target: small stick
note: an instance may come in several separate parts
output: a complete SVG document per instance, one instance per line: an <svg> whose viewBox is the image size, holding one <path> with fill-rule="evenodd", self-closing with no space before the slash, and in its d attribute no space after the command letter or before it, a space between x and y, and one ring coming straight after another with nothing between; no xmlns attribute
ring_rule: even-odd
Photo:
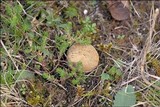
<svg viewBox="0 0 160 107"><path fill-rule="evenodd" d="M18 72L19 70L14 60L6 48L2 40L0 40L0 41L2 45L2 46L11 60L16 68Z"/></svg>
<svg viewBox="0 0 160 107"><path fill-rule="evenodd" d="M149 53L151 48L152 38L152 37L154 30L155 25L157 17L159 13L159 9L157 8L154 13L154 11L153 10L153 14L151 18L152 18L150 25L150 29L148 38L146 40L145 46L142 52L142 55L140 67L142 79L143 79L145 83L149 85L153 83L151 83L146 79L146 78L144 74L145 72L144 66L145 66L146 59L147 53ZM152 86L157 89L160 90L160 87L153 84Z"/></svg>
<svg viewBox="0 0 160 107"><path fill-rule="evenodd" d="M27 13L24 9L22 5L19 1L20 0L17 0L17 3L21 6L22 10L24 13L26 15L33 19L34 17L28 14Z"/></svg>

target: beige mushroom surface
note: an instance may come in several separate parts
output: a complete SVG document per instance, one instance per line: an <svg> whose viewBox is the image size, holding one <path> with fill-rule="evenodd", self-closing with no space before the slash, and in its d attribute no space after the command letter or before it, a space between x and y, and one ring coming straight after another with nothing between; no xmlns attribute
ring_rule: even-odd
<svg viewBox="0 0 160 107"><path fill-rule="evenodd" d="M67 56L68 61L74 64L78 64L76 63L81 62L83 67L84 72L88 73L89 72L93 70L98 65L99 61L99 57L98 53L95 48L91 45L89 45L75 44L71 46L68 51Z"/></svg>

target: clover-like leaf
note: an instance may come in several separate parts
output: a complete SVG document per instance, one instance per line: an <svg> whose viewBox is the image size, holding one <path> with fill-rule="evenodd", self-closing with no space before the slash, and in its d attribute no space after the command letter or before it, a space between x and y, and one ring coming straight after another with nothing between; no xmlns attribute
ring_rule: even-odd
<svg viewBox="0 0 160 107"><path fill-rule="evenodd" d="M116 94L114 102L113 107L130 107L136 103L136 96L134 92L134 89L132 85L128 85L128 86L123 88L122 90L118 91L118 93Z"/></svg>

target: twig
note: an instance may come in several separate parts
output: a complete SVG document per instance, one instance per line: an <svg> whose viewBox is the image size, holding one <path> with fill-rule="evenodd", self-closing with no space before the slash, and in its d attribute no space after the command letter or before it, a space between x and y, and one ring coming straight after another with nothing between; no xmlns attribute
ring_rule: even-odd
<svg viewBox="0 0 160 107"><path fill-rule="evenodd" d="M26 15L33 19L34 17L28 14L27 13L24 9L22 5L19 1L20 0L17 0L17 3L21 6L22 10L24 13Z"/></svg>
<svg viewBox="0 0 160 107"><path fill-rule="evenodd" d="M139 14L135 8L131 0L130 1L130 3L138 17L141 18Z"/></svg>
<svg viewBox="0 0 160 107"><path fill-rule="evenodd" d="M81 98L72 104L68 105L68 107L74 107L75 103L76 104L85 98L85 96Z"/></svg>
<svg viewBox="0 0 160 107"><path fill-rule="evenodd" d="M144 105L143 106L147 103L149 103L147 101L145 102L139 102L136 104L130 107L136 107L140 105Z"/></svg>
<svg viewBox="0 0 160 107"><path fill-rule="evenodd" d="M160 81L160 77L154 75L148 74L147 75L149 76Z"/></svg>
<svg viewBox="0 0 160 107"><path fill-rule="evenodd" d="M151 48L152 38L153 34L156 21L157 17L159 13L159 9L156 9L154 13L154 7L153 10L153 15L149 18L152 19L150 23L150 29L148 38L146 40L145 46L142 52L141 64L140 65L141 74L142 78L146 84L151 85L151 83L153 87L159 90L160 90L160 87L153 84L147 80L144 73L145 73L145 69L144 68L146 60L146 57L149 52L150 52Z"/></svg>
<svg viewBox="0 0 160 107"><path fill-rule="evenodd" d="M142 76L138 76L136 77L135 77L127 81L122 83L121 86L123 86L130 83L131 82L135 81L136 80Z"/></svg>
<svg viewBox="0 0 160 107"><path fill-rule="evenodd" d="M2 46L11 60L16 68L18 72L19 70L14 60L6 48L2 40L0 40L0 41L2 45Z"/></svg>

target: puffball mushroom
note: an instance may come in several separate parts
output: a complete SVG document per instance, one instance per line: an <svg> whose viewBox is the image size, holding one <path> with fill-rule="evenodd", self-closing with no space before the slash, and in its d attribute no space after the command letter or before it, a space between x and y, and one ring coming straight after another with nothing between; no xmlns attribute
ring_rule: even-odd
<svg viewBox="0 0 160 107"><path fill-rule="evenodd" d="M99 61L99 57L98 53L95 48L91 45L90 45L75 44L71 46L68 51L67 56L68 61L74 64L78 64L76 63L81 62L83 67L84 72L87 73L94 69L98 65Z"/></svg>

